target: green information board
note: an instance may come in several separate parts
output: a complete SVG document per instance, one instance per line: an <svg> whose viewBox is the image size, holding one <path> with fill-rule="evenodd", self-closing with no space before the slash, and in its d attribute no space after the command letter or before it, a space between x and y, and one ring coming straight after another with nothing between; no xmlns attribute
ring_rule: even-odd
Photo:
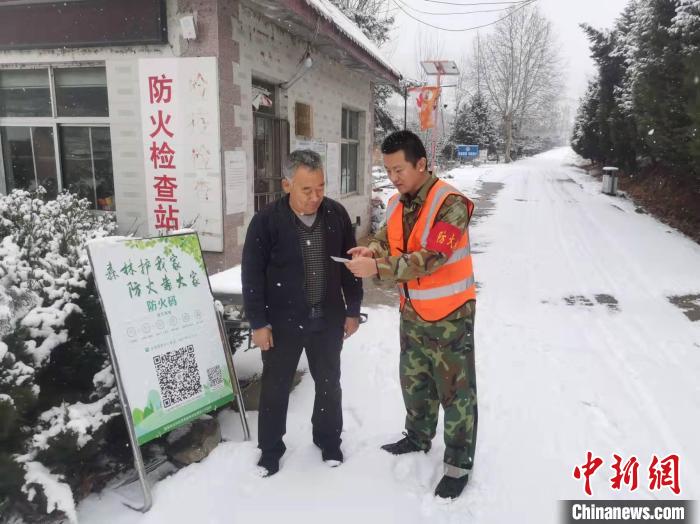
<svg viewBox="0 0 700 524"><path fill-rule="evenodd" d="M155 238L135 239L112 237L89 242L88 249L94 275L109 327L116 364L129 409L137 442L141 445L233 400L235 391L219 324L197 234L193 232Z"/></svg>

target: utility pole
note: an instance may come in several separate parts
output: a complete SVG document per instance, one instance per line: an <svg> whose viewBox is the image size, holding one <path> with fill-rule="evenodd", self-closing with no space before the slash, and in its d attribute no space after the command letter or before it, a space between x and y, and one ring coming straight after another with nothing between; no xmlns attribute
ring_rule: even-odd
<svg viewBox="0 0 700 524"><path fill-rule="evenodd" d="M406 130L407 128L407 106L408 88L408 84L407 81L404 85L404 124L403 129Z"/></svg>
<svg viewBox="0 0 700 524"><path fill-rule="evenodd" d="M438 113L442 113L441 95L440 93L442 85L441 84L442 77L447 76L455 76L460 73L455 62L448 60L430 60L426 61L421 61L421 65L427 76L436 76L437 98L434 117L434 123L431 132L431 144L430 148L429 169L433 169L437 164L437 160L438 124Z"/></svg>

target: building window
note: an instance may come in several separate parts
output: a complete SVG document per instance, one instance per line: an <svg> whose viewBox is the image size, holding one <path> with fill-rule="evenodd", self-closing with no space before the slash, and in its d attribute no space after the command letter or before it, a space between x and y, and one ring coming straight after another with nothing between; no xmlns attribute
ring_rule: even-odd
<svg viewBox="0 0 700 524"><path fill-rule="evenodd" d="M341 146L341 193L345 194L358 191L359 138L359 129L360 113L343 108L342 113Z"/></svg>
<svg viewBox="0 0 700 524"><path fill-rule="evenodd" d="M106 75L104 67L72 67L0 70L0 178L0 188L8 192L14 189L34 190L41 184L47 191L47 197L53 198L62 190L69 190L90 201L94 210L115 211L115 205Z"/></svg>
<svg viewBox="0 0 700 524"><path fill-rule="evenodd" d="M0 128L0 142L2 146L2 157L4 161L6 192L16 189L34 190L40 185L46 189L48 198L56 198L58 191L58 184L54 146L53 127L38 127L10 126Z"/></svg>
<svg viewBox="0 0 700 524"><path fill-rule="evenodd" d="M97 209L108 211L114 211L114 189L109 128L95 127L70 126L60 128L60 144L62 169L64 180L64 188L95 203Z"/></svg>
<svg viewBox="0 0 700 524"><path fill-rule="evenodd" d="M96 67L72 68L56 69L54 74L55 82L57 110L58 116L75 117L102 116L108 116L108 105L106 75L105 69Z"/></svg>
<svg viewBox="0 0 700 524"><path fill-rule="evenodd" d="M253 126L254 172L254 208L256 212L261 209L268 203L280 198L283 194L282 185L282 165L289 152L289 138L290 128L287 120L276 117L276 101L274 85L255 80L252 85L253 99Z"/></svg>
<svg viewBox="0 0 700 524"><path fill-rule="evenodd" d="M27 69L25 70L0 70L0 117L47 117L52 115L49 73L48 69Z"/></svg>

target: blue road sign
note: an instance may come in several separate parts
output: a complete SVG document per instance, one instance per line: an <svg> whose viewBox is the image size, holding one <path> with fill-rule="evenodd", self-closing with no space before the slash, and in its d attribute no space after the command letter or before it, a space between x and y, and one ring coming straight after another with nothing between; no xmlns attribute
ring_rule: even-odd
<svg viewBox="0 0 700 524"><path fill-rule="evenodd" d="M479 145L457 145L457 153L458 157L465 158L475 158L479 156Z"/></svg>

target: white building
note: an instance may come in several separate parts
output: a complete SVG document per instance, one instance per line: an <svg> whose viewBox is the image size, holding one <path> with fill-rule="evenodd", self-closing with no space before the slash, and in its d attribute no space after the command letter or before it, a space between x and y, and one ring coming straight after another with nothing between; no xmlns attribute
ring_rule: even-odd
<svg viewBox="0 0 700 524"><path fill-rule="evenodd" d="M98 211L116 213L121 234L155 235L169 228L190 226L199 231L210 274L238 263L248 222L258 208L281 195L281 162L291 148L312 147L325 155L328 195L345 204L361 235L368 232L373 115L372 84L398 82L399 74L364 35L327 0L100 0L49 2L33 0L10 0L0 3L0 192L43 185L52 194L65 188L87 197Z"/></svg>

